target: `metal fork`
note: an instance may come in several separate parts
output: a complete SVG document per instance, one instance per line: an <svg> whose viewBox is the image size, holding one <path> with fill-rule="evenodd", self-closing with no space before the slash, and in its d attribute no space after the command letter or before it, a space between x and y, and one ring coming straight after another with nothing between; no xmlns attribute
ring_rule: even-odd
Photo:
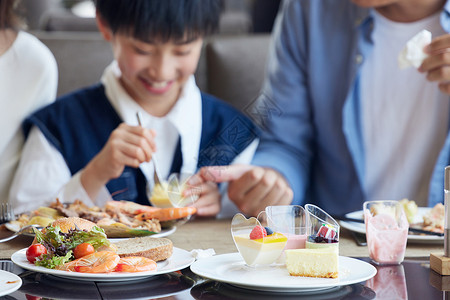
<svg viewBox="0 0 450 300"><path fill-rule="evenodd" d="M12 220L14 220L14 214L12 206L10 203L1 203L0 206L0 224L6 223Z"/></svg>
<svg viewBox="0 0 450 300"><path fill-rule="evenodd" d="M162 184L161 183L160 177L158 173L158 169L156 159L156 158L153 154L152 159L152 160L154 168L154 180L155 186L158 185ZM140 112L136 112L136 115L139 126L142 126Z"/></svg>
<svg viewBox="0 0 450 300"><path fill-rule="evenodd" d="M32 228L35 228L39 230L43 228L43 227L36 225L28 225L23 227L18 231L16 232L12 235L6 238L0 239L0 243L5 242L11 240L15 238L21 234Z"/></svg>

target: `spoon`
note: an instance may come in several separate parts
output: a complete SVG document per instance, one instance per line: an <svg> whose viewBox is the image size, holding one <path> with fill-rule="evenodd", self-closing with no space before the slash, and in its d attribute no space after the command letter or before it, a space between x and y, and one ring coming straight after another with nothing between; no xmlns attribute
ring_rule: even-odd
<svg viewBox="0 0 450 300"><path fill-rule="evenodd" d="M161 183L160 177L158 171L157 163L155 155L152 155L152 160L154 167L154 180L155 186L158 185L162 184ZM138 110L138 112L136 112L136 115L139 126L142 126L141 119L141 114Z"/></svg>

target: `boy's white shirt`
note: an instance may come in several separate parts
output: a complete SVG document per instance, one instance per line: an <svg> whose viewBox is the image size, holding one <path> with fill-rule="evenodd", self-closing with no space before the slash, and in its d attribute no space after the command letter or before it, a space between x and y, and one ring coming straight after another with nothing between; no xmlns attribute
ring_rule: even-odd
<svg viewBox="0 0 450 300"><path fill-rule="evenodd" d="M195 82L194 76L190 77L186 83L179 99L171 111L165 116L160 118L149 115L128 95L118 81L121 72L114 61L110 66L106 68L101 80L104 86L107 97L116 111L125 123L132 125L137 125L136 111L140 111L142 116L142 125L147 128L155 128L158 133L156 137L157 150L156 155L161 175L166 178L169 174L173 155L180 135L183 161L182 172L194 174L196 169L201 137L202 121L201 93ZM52 145L48 141L39 129L35 125L31 131L24 148L21 161L13 182L10 195L10 199L17 213L26 212L51 203L57 198L62 202L73 202L76 198L88 205L102 206L111 199L111 195L104 185L95 200L90 199L83 187L80 180L81 170L72 176L61 153ZM237 207L231 202L226 194L227 184L221 184L222 208L218 217L228 217L239 211ZM259 140L255 140L239 155L231 163L250 163ZM144 163L140 167L149 182L153 182L153 163ZM35 178L39 178L39 184L35 183ZM163 129L165 132L158 132L158 128ZM158 153L171 154L163 156ZM43 183L41 178L47 178Z"/></svg>

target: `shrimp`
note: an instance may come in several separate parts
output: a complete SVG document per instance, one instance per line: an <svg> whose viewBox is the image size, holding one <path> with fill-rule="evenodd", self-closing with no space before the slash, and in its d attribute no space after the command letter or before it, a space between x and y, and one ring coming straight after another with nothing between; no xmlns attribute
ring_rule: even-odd
<svg viewBox="0 0 450 300"><path fill-rule="evenodd" d="M159 209L154 207L143 205L128 201L108 201L105 206L106 211L113 212L113 213L119 211L126 214L133 215L139 214L142 213L151 212Z"/></svg>
<svg viewBox="0 0 450 300"><path fill-rule="evenodd" d="M113 271L117 265L121 258L115 253L110 251L99 251L72 261L58 267L59 270L72 271L84 273L104 273Z"/></svg>
<svg viewBox="0 0 450 300"><path fill-rule="evenodd" d="M119 272L136 272L151 271L156 270L157 266L156 262L148 258L144 257L135 256L131 256L129 257L122 257L116 267L114 271Z"/></svg>
<svg viewBox="0 0 450 300"><path fill-rule="evenodd" d="M195 207L172 207L170 208L162 208L157 210L145 212L137 215L135 218L139 220L157 219L160 221L167 221L171 220L184 218L189 216L195 214L197 210L196 209Z"/></svg>

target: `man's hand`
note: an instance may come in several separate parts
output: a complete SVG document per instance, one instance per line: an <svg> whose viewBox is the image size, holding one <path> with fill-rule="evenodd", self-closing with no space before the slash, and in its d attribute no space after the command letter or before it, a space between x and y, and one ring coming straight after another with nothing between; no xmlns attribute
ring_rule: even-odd
<svg viewBox="0 0 450 300"><path fill-rule="evenodd" d="M430 81L435 81L439 83L439 89L444 93L450 95L450 34L446 34L433 39L429 45L424 48L425 52L429 54L429 57L425 59L419 69L420 72L427 73L426 78Z"/></svg>
<svg viewBox="0 0 450 300"><path fill-rule="evenodd" d="M227 166L221 166L203 167L198 173L203 180L217 183L222 182L229 182L228 189L228 196L245 215L257 216L260 211L264 210L266 206L275 205L289 205L293 198L293 193L287 182L281 174L270 168L265 168L248 165L231 165Z"/></svg>

